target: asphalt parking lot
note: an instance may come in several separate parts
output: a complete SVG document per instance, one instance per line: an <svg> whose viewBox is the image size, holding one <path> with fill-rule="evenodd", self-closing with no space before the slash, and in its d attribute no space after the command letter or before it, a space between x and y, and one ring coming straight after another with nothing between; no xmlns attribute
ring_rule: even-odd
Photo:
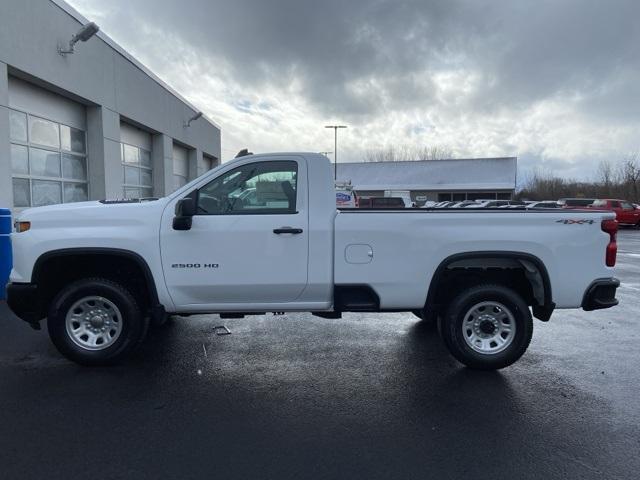
<svg viewBox="0 0 640 480"><path fill-rule="evenodd" d="M36 332L0 308L0 479L233 478L476 478L507 479L520 478L638 478L640 458L640 231L626 230L619 234L618 276L622 282L619 307L601 312L557 311L549 324L536 321L533 342L521 362L500 372L475 372L462 367L449 356L434 333L408 314L346 315L342 320L326 320L307 315L264 316L222 321L216 316L180 317L150 334L144 346L129 363L113 368L81 368L58 356L44 331ZM216 336L212 327L225 323L233 334Z"/></svg>

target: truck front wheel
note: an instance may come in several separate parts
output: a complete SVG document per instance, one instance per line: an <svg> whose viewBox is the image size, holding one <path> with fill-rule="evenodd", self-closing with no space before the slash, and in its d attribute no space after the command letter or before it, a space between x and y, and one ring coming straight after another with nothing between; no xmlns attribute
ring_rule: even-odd
<svg viewBox="0 0 640 480"><path fill-rule="evenodd" d="M445 344L453 356L468 367L476 369L492 370L507 367L516 361L524 354L532 338L533 324L531 314L527 305L519 294L509 288L499 285L479 285L464 290L450 304L445 315L440 319L439 330Z"/></svg>
<svg viewBox="0 0 640 480"><path fill-rule="evenodd" d="M148 319L143 317L135 299L125 287L110 280L99 278L88 278L71 283L60 291L51 304L47 319L47 325L50 338L60 353L72 361L84 365L111 365L123 359L141 342L147 331Z"/></svg>

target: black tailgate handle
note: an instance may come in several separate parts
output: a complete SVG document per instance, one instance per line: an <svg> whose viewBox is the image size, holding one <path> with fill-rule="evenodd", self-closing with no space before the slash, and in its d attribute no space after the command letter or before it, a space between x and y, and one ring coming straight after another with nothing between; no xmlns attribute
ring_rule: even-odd
<svg viewBox="0 0 640 480"><path fill-rule="evenodd" d="M274 229L273 232L276 234L299 234L303 233L303 229L299 228L295 228L286 226L287 227L282 227Z"/></svg>

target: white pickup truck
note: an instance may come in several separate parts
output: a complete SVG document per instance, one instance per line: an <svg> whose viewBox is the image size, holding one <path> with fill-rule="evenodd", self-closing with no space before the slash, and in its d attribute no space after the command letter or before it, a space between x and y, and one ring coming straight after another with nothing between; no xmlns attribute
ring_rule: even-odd
<svg viewBox="0 0 640 480"><path fill-rule="evenodd" d="M570 210L503 210L355 209L337 210L332 170L326 157L305 152L243 156L217 167L164 198L147 201L96 201L28 209L18 216L12 236L14 264L8 289L8 304L18 316L36 328L45 317L51 339L62 354L83 365L111 364L123 358L143 339L150 323L160 323L167 315L213 313L233 318L266 312L308 312L334 319L344 312L414 312L425 321L436 323L446 346L457 359L471 368L494 369L508 366L523 355L532 337L532 315L547 322L555 308L600 309L616 305L615 292L620 282L614 278L617 225L612 212Z"/></svg>

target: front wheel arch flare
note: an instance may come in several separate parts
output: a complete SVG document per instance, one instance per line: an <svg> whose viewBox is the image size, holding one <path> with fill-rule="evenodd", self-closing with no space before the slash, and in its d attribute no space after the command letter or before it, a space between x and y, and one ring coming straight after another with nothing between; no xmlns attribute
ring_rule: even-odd
<svg viewBox="0 0 640 480"><path fill-rule="evenodd" d="M37 259L33 268L31 282L41 287L47 276L47 266L52 262L60 261L67 258L71 261L75 260L100 259L101 263L110 259L123 261L135 266L141 274L144 282L145 294L148 301L148 306L152 309L159 304L159 299L155 281L149 265L143 257L134 251L122 249L101 247L91 248L77 248L58 249L43 253ZM102 272L98 271L85 272L84 276L100 276ZM51 300L45 296L44 301ZM46 309L46 305L41 305L42 308Z"/></svg>

